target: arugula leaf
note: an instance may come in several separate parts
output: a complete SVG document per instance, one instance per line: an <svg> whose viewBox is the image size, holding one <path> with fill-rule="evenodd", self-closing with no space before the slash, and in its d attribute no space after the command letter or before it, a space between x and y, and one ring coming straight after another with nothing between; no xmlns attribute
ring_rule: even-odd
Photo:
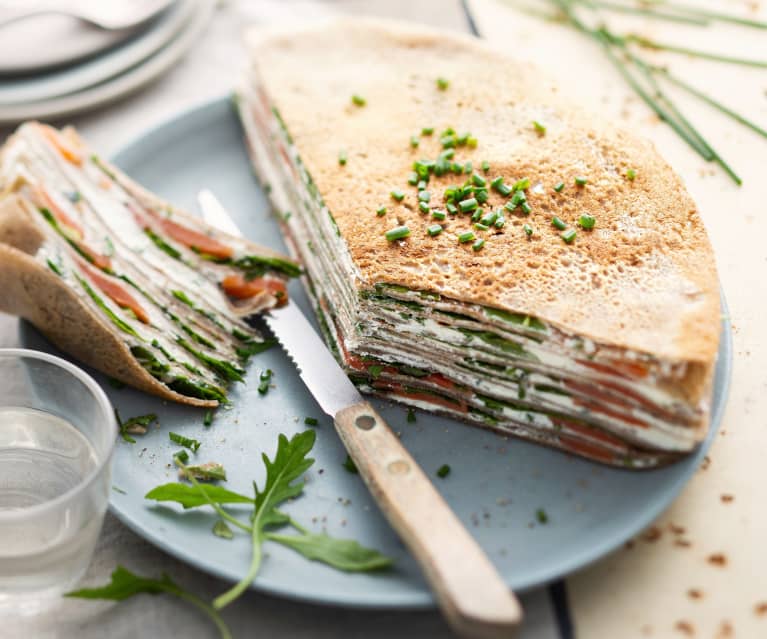
<svg viewBox="0 0 767 639"><path fill-rule="evenodd" d="M313 464L314 459L306 457L315 443L316 435L312 429L294 435L289 441L283 433L279 436L277 450L273 461L264 453L262 458L266 467L266 481L263 490L259 490L254 481L255 507L251 522L252 557L250 567L242 580L231 589L214 599L213 606L219 610L233 601L249 587L258 572L262 555L261 547L265 537L265 527L287 523L286 516L278 511L277 507L283 502L299 495L302 491L305 483L298 478Z"/></svg>
<svg viewBox="0 0 767 639"><path fill-rule="evenodd" d="M200 481L209 481L218 480L227 481L226 472L222 464L215 462L209 462L204 464L186 466L182 472L184 477L188 478L191 476Z"/></svg>
<svg viewBox="0 0 767 639"><path fill-rule="evenodd" d="M319 561L338 569L352 572L377 570L391 566L392 560L375 550L364 547L352 540L332 538L325 534L311 533L278 509L281 504L300 495L304 486L302 476L315 461L308 456L316 440L315 430L307 430L288 439L284 434L279 436L277 450L272 461L265 453L262 458L266 468L266 479L262 490L254 483L255 498L250 498L215 485L201 484L193 471L200 467L186 466L177 456L174 461L192 484L174 483L158 486L146 494L145 498L160 502L169 501L181 504L186 509L209 505L219 517L213 525L212 534L229 539L235 535L232 526L250 534L252 547L252 557L248 572L238 584L215 599L212 604L215 609L219 610L232 602L248 588L258 572L262 557L262 546L265 541L273 541L289 547L309 559ZM253 510L247 523L225 511L222 504L251 504ZM283 535L267 530L290 524L300 535Z"/></svg>
<svg viewBox="0 0 767 639"><path fill-rule="evenodd" d="M349 473L354 474L358 474L358 470L354 461L348 453L342 465Z"/></svg>
<svg viewBox="0 0 767 639"><path fill-rule="evenodd" d="M226 523L223 519L218 519L215 523L212 529L213 534L219 537L226 539L233 539L234 534L230 527Z"/></svg>
<svg viewBox="0 0 767 639"><path fill-rule="evenodd" d="M230 630L217 611L204 601L195 595L185 590L174 582L165 573L158 579L142 577L131 572L119 564L112 573L110 583L100 587L82 589L65 593L66 597L89 599L103 599L117 601L121 601L138 594L149 594L153 595L165 593L178 597L190 603L206 614L217 627L222 639L233 639Z"/></svg>
<svg viewBox="0 0 767 639"><path fill-rule="evenodd" d="M207 485L203 486L180 483L169 483L152 488L144 498L160 502L175 502L181 504L185 510L208 504L212 501L221 504L230 503L242 503L253 504L253 498L239 494L217 485Z"/></svg>
<svg viewBox="0 0 767 639"><path fill-rule="evenodd" d="M376 550L364 547L354 540L332 538L324 533L320 534L307 533L299 535L286 535L274 533L266 533L266 538L293 549L308 559L318 561L347 572L357 572L378 570L390 567L393 563L391 558L387 557Z"/></svg>
<svg viewBox="0 0 767 639"><path fill-rule="evenodd" d="M115 416L118 426L120 434L124 441L131 443L136 443L136 440L129 435L134 434L144 435L146 432L147 427L157 420L157 414L149 414L130 418L123 422L116 408L115 411Z"/></svg>
<svg viewBox="0 0 767 639"><path fill-rule="evenodd" d="M171 431L169 434L169 439L173 442L190 449L196 453L198 450L201 444L198 440L187 437Z"/></svg>

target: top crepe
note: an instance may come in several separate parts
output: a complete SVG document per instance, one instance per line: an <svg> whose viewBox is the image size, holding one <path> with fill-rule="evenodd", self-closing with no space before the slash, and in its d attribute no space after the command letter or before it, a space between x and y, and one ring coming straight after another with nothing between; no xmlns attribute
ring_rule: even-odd
<svg viewBox="0 0 767 639"><path fill-rule="evenodd" d="M698 379L709 377L719 344L719 303L717 277L711 247L694 204L681 181L650 144L572 106L534 67L518 64L476 40L458 35L376 20L341 20L296 32L254 31L248 36L253 61L270 102L276 107L348 246L357 269L357 287L365 289L383 281L437 292L449 298L535 316L570 334L588 337L599 343L649 354L665 360L700 365ZM456 234L472 228L468 220L450 219L445 233L431 238L423 230L430 221L419 212L415 195L406 185L414 160L438 154L438 132L447 127L470 132L480 143L463 154L477 167L485 160L492 166L487 177L503 176L507 184L528 176L532 186L527 196L533 211L529 217L515 216L477 252L456 241ZM597 217L595 230L580 231L574 244L565 244L550 220L556 215L573 227L583 212ZM383 234L399 222L414 231L405 242L388 243ZM434 127L434 136L422 137L419 148L412 149L407 140L422 127ZM400 188L408 192L400 204L389 199L390 190ZM448 90L438 90L434 80L442 75L450 82ZM432 206L440 206L442 188L432 188ZM529 240L520 227L528 221L537 230ZM339 150L345 149L349 162L339 171ZM364 96L367 105L358 107L350 99L353 94ZM545 122L546 134L540 136L532 121ZM588 178L585 187L574 186L576 175ZM377 218L373 212L384 204L389 214ZM625 178L628 168L637 171L635 180ZM566 185L561 193L551 188L561 181Z"/></svg>

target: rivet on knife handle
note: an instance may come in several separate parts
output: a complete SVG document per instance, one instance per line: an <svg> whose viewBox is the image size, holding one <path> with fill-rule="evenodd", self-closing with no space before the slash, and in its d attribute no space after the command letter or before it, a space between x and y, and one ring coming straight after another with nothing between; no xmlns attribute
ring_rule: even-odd
<svg viewBox="0 0 767 639"><path fill-rule="evenodd" d="M368 402L361 402L340 411L335 417L336 428L359 472L384 514L421 566L442 610L452 627L460 636L492 639L509 637L522 618L521 607L487 557L383 419Z"/></svg>

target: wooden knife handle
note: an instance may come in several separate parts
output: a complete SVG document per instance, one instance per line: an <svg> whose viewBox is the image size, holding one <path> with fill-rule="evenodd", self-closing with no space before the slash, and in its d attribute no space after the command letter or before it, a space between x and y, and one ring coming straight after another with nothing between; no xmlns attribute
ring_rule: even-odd
<svg viewBox="0 0 767 639"><path fill-rule="evenodd" d="M522 609L512 591L508 588L487 557L383 419L367 401L339 411L335 418L336 428L359 472L383 513L420 565L448 622L460 636L493 639L510 637L522 618Z"/></svg>

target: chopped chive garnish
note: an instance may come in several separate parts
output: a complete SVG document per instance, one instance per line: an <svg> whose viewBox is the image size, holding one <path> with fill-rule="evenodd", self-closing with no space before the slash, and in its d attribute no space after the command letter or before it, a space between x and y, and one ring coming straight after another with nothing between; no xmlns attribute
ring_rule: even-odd
<svg viewBox="0 0 767 639"><path fill-rule="evenodd" d="M443 211L437 210L433 210L432 213L432 219L434 219L440 221L444 221L446 218L446 213Z"/></svg>
<svg viewBox="0 0 767 639"><path fill-rule="evenodd" d="M559 182L553 187L556 192L560 192L564 189L565 185L564 182Z"/></svg>
<svg viewBox="0 0 767 639"><path fill-rule="evenodd" d="M425 136L429 136L433 134L435 128L431 127L426 127L421 129L421 135Z"/></svg>
<svg viewBox="0 0 767 639"><path fill-rule="evenodd" d="M458 238L459 243L465 243L473 241L477 238L476 237L473 231L468 231L459 235Z"/></svg>
<svg viewBox="0 0 767 639"><path fill-rule="evenodd" d="M534 128L539 135L543 136L546 132L546 128L543 124L538 121L534 120L532 123Z"/></svg>
<svg viewBox="0 0 767 639"><path fill-rule="evenodd" d="M530 182L529 178L524 178L515 182L513 186L514 191L521 191L526 189L530 187Z"/></svg>
<svg viewBox="0 0 767 639"><path fill-rule="evenodd" d="M416 416L415 412L413 408L408 408L407 415L407 421L408 423L412 423L416 422Z"/></svg>
<svg viewBox="0 0 767 639"><path fill-rule="evenodd" d="M411 172L408 179L408 184L414 186L418 184L419 178L418 174L415 172Z"/></svg>
<svg viewBox="0 0 767 639"><path fill-rule="evenodd" d="M552 225L558 229L561 230L565 230L567 227L566 223L558 217L554 216L552 219Z"/></svg>
<svg viewBox="0 0 767 639"><path fill-rule="evenodd" d="M588 214L582 214L579 219L579 225L584 229L589 230L594 228L596 220L594 217Z"/></svg>
<svg viewBox="0 0 767 639"><path fill-rule="evenodd" d="M470 198L461 200L458 204L460 210L464 213L470 212L476 210L478 206L478 201L474 198Z"/></svg>
<svg viewBox="0 0 767 639"><path fill-rule="evenodd" d="M451 170L452 170L454 174L458 175L463 173L463 166L459 163L454 162L451 166Z"/></svg>
<svg viewBox="0 0 767 639"><path fill-rule="evenodd" d="M574 180L575 184L578 186L584 186L586 185L588 181L586 177L582 176L576 176Z"/></svg>
<svg viewBox="0 0 767 639"><path fill-rule="evenodd" d="M390 194L392 198L399 202L400 202L404 199L405 195L403 191L397 190L393 190Z"/></svg>
<svg viewBox="0 0 767 639"><path fill-rule="evenodd" d="M428 227L427 230L428 235L433 237L438 235L443 231L443 227L439 224L435 224Z"/></svg>
<svg viewBox="0 0 767 639"><path fill-rule="evenodd" d="M480 250L484 247L485 243L485 239L481 238L475 241L472 246L473 251L475 251L475 252Z"/></svg>
<svg viewBox="0 0 767 639"><path fill-rule="evenodd" d="M380 217L385 215L387 211L386 207L384 207L382 206L376 210L376 214Z"/></svg>
<svg viewBox="0 0 767 639"><path fill-rule="evenodd" d="M438 156L442 159L447 160L452 160L455 154L455 149L453 148L448 148L439 153L441 154Z"/></svg>
<svg viewBox="0 0 767 639"><path fill-rule="evenodd" d="M400 226L386 232L385 235L386 239L391 242L408 237L410 234L410 229L406 226Z"/></svg>
<svg viewBox="0 0 767 639"><path fill-rule="evenodd" d="M413 148L417 148L419 145L419 139L417 136L413 135L410 139L410 146Z"/></svg>
<svg viewBox="0 0 767 639"><path fill-rule="evenodd" d="M430 171L429 164L425 161L415 161L413 164L413 169L417 174L420 179L428 180Z"/></svg>
<svg viewBox="0 0 767 639"><path fill-rule="evenodd" d="M366 99L360 95L354 94L351 98L352 103L356 105L361 107L366 105Z"/></svg>
<svg viewBox="0 0 767 639"><path fill-rule="evenodd" d="M440 142L443 148L443 149L452 148L456 147L456 139L454 135L447 135L440 138Z"/></svg>
<svg viewBox="0 0 767 639"><path fill-rule="evenodd" d="M571 229L564 231L561 235L562 239L568 244L572 243L575 239L577 234L575 229Z"/></svg>
<svg viewBox="0 0 767 639"><path fill-rule="evenodd" d="M485 231L489 229L489 226L485 224L478 222L474 224L474 228L480 231Z"/></svg>
<svg viewBox="0 0 767 639"><path fill-rule="evenodd" d="M499 215L497 219L495 221L494 226L499 229L502 229L505 225L505 218L503 215Z"/></svg>
<svg viewBox="0 0 767 639"><path fill-rule="evenodd" d="M482 187L486 186L487 182L485 178L476 173L472 173L471 180L473 185L478 187Z"/></svg>
<svg viewBox="0 0 767 639"><path fill-rule="evenodd" d="M347 454L346 458L342 465L348 472L354 474L358 474L358 470L354 462L348 454Z"/></svg>
<svg viewBox="0 0 767 639"><path fill-rule="evenodd" d="M427 185L427 181L422 179L417 182L417 188L419 192L425 190Z"/></svg>
<svg viewBox="0 0 767 639"><path fill-rule="evenodd" d="M260 395L264 395L268 392L271 380L272 374L272 369L266 369L261 373L259 377L260 382L257 389Z"/></svg>
<svg viewBox="0 0 767 639"><path fill-rule="evenodd" d="M428 213L430 209L428 203L427 203L423 201L419 201L418 206L419 206L419 210L423 213Z"/></svg>
<svg viewBox="0 0 767 639"><path fill-rule="evenodd" d="M451 127L447 127L440 135L440 137L448 136L449 135L453 135L457 132Z"/></svg>
<svg viewBox="0 0 767 639"><path fill-rule="evenodd" d="M447 211L452 215L454 215L458 213L458 209L455 205L455 204L448 202L446 205Z"/></svg>
<svg viewBox="0 0 767 639"><path fill-rule="evenodd" d="M438 89L443 91L447 89L449 86L449 82L446 78L442 77L438 77L436 80L436 85Z"/></svg>
<svg viewBox="0 0 767 639"><path fill-rule="evenodd" d="M490 169L490 165L489 162L485 161L483 161L481 165L483 172L488 173Z"/></svg>
<svg viewBox="0 0 767 639"><path fill-rule="evenodd" d="M523 190L519 190L514 192L510 201L512 205L516 206L527 201L526 195Z"/></svg>
<svg viewBox="0 0 767 639"><path fill-rule="evenodd" d="M464 134L457 136L456 141L459 146L463 146L466 145L468 140L471 135L469 132L464 133Z"/></svg>
<svg viewBox="0 0 767 639"><path fill-rule="evenodd" d="M499 214L499 211L490 211L481 217L480 222L485 225L490 226L494 224Z"/></svg>
<svg viewBox="0 0 767 639"><path fill-rule="evenodd" d="M469 136L466 142L466 145L470 148L476 148L478 145L478 139L472 136Z"/></svg>
<svg viewBox="0 0 767 639"><path fill-rule="evenodd" d="M474 196L481 205L487 202L489 198L489 192L485 189L474 189Z"/></svg>
<svg viewBox="0 0 767 639"><path fill-rule="evenodd" d="M177 460L183 464L184 464L189 461L189 456L185 449L184 451L183 449L176 452L173 456L174 460Z"/></svg>
<svg viewBox="0 0 767 639"><path fill-rule="evenodd" d="M467 174L471 174L472 170L472 165L471 161L467 161L464 166L464 173Z"/></svg>
<svg viewBox="0 0 767 639"><path fill-rule="evenodd" d="M527 223L523 225L523 229L526 235L529 237L533 235L533 227Z"/></svg>
<svg viewBox="0 0 767 639"><path fill-rule="evenodd" d="M546 510L540 509L539 508L536 512L536 516L537 520L540 524L546 524L548 521L548 516L545 511Z"/></svg>
<svg viewBox="0 0 767 639"><path fill-rule="evenodd" d="M418 193L418 200L424 202L429 202L430 200L430 192L425 190L420 190Z"/></svg>
<svg viewBox="0 0 767 639"><path fill-rule="evenodd" d="M304 424L311 426L317 426L319 422L317 418L311 417L305 417L304 422Z"/></svg>
<svg viewBox="0 0 767 639"><path fill-rule="evenodd" d="M511 194L512 190L509 186L505 184L502 176L497 176L491 183L491 187L503 196L506 197Z"/></svg>
<svg viewBox="0 0 767 639"><path fill-rule="evenodd" d="M631 181L633 181L636 177L637 173L635 169L631 168L628 168L626 172L626 178Z"/></svg>
<svg viewBox="0 0 767 639"><path fill-rule="evenodd" d="M203 425L207 427L211 425L213 420L213 411L210 410L205 413L203 421Z"/></svg>
<svg viewBox="0 0 767 639"><path fill-rule="evenodd" d="M528 202L524 201L519 204L520 208L525 215L529 215L532 210L532 209Z"/></svg>
<svg viewBox="0 0 767 639"><path fill-rule="evenodd" d="M170 441L190 449L194 452L197 452L201 444L198 440L192 439L171 431L169 433L169 437Z"/></svg>
<svg viewBox="0 0 767 639"><path fill-rule="evenodd" d="M443 464L437 471L436 473L438 477L443 478L444 478L450 473L451 469L449 465L447 464Z"/></svg>
<svg viewBox="0 0 767 639"><path fill-rule="evenodd" d="M339 153L338 157L338 161L339 165L343 166L346 165L347 161L347 154L345 150L341 150Z"/></svg>
<svg viewBox="0 0 767 639"><path fill-rule="evenodd" d="M471 217L471 221L474 222L478 222L484 213L483 209L477 208L479 209L475 210Z"/></svg>

